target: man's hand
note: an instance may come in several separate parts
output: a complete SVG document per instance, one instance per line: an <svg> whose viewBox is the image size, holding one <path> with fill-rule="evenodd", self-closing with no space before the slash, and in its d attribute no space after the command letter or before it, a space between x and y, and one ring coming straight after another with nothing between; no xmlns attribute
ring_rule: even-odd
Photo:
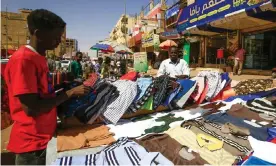
<svg viewBox="0 0 276 166"><path fill-rule="evenodd" d="M83 85L79 85L81 86L78 86L70 90L70 93L72 93L68 96L83 96L88 94L91 90L91 88Z"/></svg>

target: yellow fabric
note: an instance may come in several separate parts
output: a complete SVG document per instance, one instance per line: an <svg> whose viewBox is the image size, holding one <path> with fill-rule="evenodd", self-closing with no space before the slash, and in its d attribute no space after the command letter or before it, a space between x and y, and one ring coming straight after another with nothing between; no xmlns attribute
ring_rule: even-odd
<svg viewBox="0 0 276 166"><path fill-rule="evenodd" d="M204 147L201 147L198 145L197 138L196 134L194 133L190 130L180 127L175 127L177 128L172 128L165 132L165 133L169 135L176 140L181 144L188 147L199 154L200 156L210 164L215 166L226 165L232 165L235 161L236 157L232 155L228 152L226 151L222 148L215 151L211 151Z"/></svg>
<svg viewBox="0 0 276 166"><path fill-rule="evenodd" d="M221 149L223 146L223 142L213 137L206 135L202 134L198 134L197 137L197 141L200 147L206 147L208 150L213 151Z"/></svg>

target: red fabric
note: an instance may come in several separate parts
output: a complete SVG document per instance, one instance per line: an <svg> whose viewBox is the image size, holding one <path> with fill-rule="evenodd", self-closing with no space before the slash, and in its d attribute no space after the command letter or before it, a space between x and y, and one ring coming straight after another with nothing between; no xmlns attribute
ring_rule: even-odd
<svg viewBox="0 0 276 166"><path fill-rule="evenodd" d="M125 80L136 81L138 76L138 73L136 72L130 72L126 74L121 77L120 80Z"/></svg>
<svg viewBox="0 0 276 166"><path fill-rule="evenodd" d="M271 140L272 143L276 144L276 138L272 139L274 140Z"/></svg>
<svg viewBox="0 0 276 166"><path fill-rule="evenodd" d="M228 85L221 90L217 95L218 96L216 96L210 101L213 102L218 100L222 100L223 92L228 90L231 89L231 84Z"/></svg>
<svg viewBox="0 0 276 166"><path fill-rule="evenodd" d="M15 153L21 153L39 150L46 149L48 143L52 137L54 133L56 128L57 118L56 108L54 108L50 111L46 113L41 114L36 117L30 117L26 115L17 96L23 94L38 93L41 98L50 98L55 96L53 88L51 84L52 80L49 79L49 71L46 58L34 52L27 47L23 46L17 51L13 55L9 61L6 68L5 73L5 79L8 86L9 98L10 109L12 120L15 122L11 131L9 143L7 149Z"/></svg>
<svg viewBox="0 0 276 166"><path fill-rule="evenodd" d="M205 80L205 87L203 91L202 92L202 93L199 98L198 101L196 101L197 104L201 104L204 100L206 97L207 93L209 89L208 83L206 79Z"/></svg>
<svg viewBox="0 0 276 166"><path fill-rule="evenodd" d="M218 59L222 59L224 56L224 52L223 51L225 50L221 49L218 49L217 52L217 57Z"/></svg>

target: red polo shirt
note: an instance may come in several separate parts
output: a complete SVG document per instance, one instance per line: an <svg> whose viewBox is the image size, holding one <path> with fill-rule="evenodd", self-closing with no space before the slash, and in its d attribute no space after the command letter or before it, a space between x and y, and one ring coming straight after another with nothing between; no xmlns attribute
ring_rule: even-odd
<svg viewBox="0 0 276 166"><path fill-rule="evenodd" d="M39 150L46 149L47 145L49 141L52 137L54 133L56 128L57 118L56 108L46 113L41 114L36 117L30 117L26 115L17 96L24 94L39 94L41 98L48 98L54 96L54 91L51 84L52 81L49 78L49 70L47 65L47 61L45 57L40 55L36 52L25 46L16 51L13 55L8 62L5 71L5 79L7 83L9 95L9 100L11 116L14 121L13 127L11 131L9 143L7 149L15 153L21 153Z"/></svg>

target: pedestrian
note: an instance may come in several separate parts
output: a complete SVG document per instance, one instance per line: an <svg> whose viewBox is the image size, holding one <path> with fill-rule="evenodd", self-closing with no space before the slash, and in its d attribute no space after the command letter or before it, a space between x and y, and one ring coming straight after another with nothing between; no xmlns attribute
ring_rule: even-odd
<svg viewBox="0 0 276 166"><path fill-rule="evenodd" d="M110 71L111 65L110 67L111 59L110 57L106 57L101 67L101 78L108 78L110 75Z"/></svg>
<svg viewBox="0 0 276 166"><path fill-rule="evenodd" d="M240 44L237 51L236 52L235 57L235 61L233 71L234 76L236 73L237 75L236 71L238 67L238 75L241 75L243 67L244 57L244 56L246 52L242 47L241 44Z"/></svg>
<svg viewBox="0 0 276 166"><path fill-rule="evenodd" d="M94 69L97 74L100 75L101 73L101 67L103 62L103 58L101 57L99 57L95 65L94 66L95 69Z"/></svg>
<svg viewBox="0 0 276 166"><path fill-rule="evenodd" d="M46 50L53 50L59 45L66 23L57 15L47 10L39 9L31 12L27 18L27 23L30 35L30 41L29 45L21 46L8 61L5 71L5 79L8 85L10 110L12 119L14 121L10 136L9 142L7 146L7 149L15 154L15 165L45 165L47 143L51 140L55 132L57 124L57 112L56 107L65 101L72 97L82 96L89 93L91 89L82 85L62 93L56 97L49 75L49 69L47 65Z"/></svg>
<svg viewBox="0 0 276 166"><path fill-rule="evenodd" d="M48 59L47 61L48 67L50 72L54 72L56 70L56 66L55 59L54 61L55 55L53 54L51 54Z"/></svg>
<svg viewBox="0 0 276 166"><path fill-rule="evenodd" d="M83 73L82 66L80 62L82 61L82 54L81 52L77 52L75 58L74 56L74 60L70 63L69 68L69 72L71 72L75 79L80 78L81 78Z"/></svg>

